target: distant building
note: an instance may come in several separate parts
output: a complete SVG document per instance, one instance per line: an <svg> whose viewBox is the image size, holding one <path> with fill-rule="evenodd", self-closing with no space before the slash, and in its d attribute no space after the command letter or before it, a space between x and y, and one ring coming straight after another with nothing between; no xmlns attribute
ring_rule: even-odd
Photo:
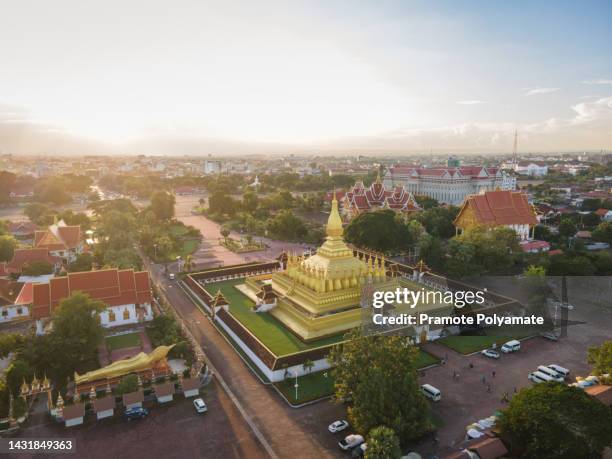
<svg viewBox="0 0 612 459"><path fill-rule="evenodd" d="M207 174L217 174L222 172L223 165L221 160L206 160L204 164L204 173Z"/></svg>
<svg viewBox="0 0 612 459"><path fill-rule="evenodd" d="M522 175L526 175L534 177L540 177L544 176L548 174L548 166L545 162L539 161L520 161L514 165L514 171L518 174Z"/></svg>
<svg viewBox="0 0 612 459"><path fill-rule="evenodd" d="M13 281L8 279L4 279L0 278L0 323L4 323L22 319L27 319L30 315L30 311L29 307L32 301L32 284Z"/></svg>
<svg viewBox="0 0 612 459"><path fill-rule="evenodd" d="M52 256L60 257L68 263L75 261L78 255L84 252L84 244L82 240L81 229L79 225L68 226L63 219L52 225L45 231L36 231L34 235L34 245L36 248L47 249Z"/></svg>
<svg viewBox="0 0 612 459"><path fill-rule="evenodd" d="M364 187L363 182L357 182L341 199L343 215L348 219L353 218L361 213L381 209L389 209L399 212L413 212L421 210L411 192L407 192L403 186L397 186L391 189L386 189L379 176L368 188Z"/></svg>
<svg viewBox="0 0 612 459"><path fill-rule="evenodd" d="M402 186L409 192L415 195L423 195L431 197L444 204L460 205L467 196L485 191L492 191L496 189L507 190L514 190L516 183L515 178L495 167L482 167L478 166L460 167L435 167L429 168L397 165L388 169L385 175L383 183L388 188Z"/></svg>
<svg viewBox="0 0 612 459"><path fill-rule="evenodd" d="M456 229L461 232L476 226L495 227L504 226L512 229L518 234L520 241L532 240L531 230L538 223L534 209L529 203L525 194L515 191L500 191L488 191L478 195L472 195L466 198L454 222Z"/></svg>
<svg viewBox="0 0 612 459"><path fill-rule="evenodd" d="M9 222L8 226L8 230L15 238L20 239L29 239L33 238L34 234L38 227L33 223L28 221L21 221L19 222Z"/></svg>
<svg viewBox="0 0 612 459"><path fill-rule="evenodd" d="M28 248L24 249L15 249L12 260L5 264L5 269L8 274L13 274L20 275L25 267L32 263L40 262L47 263L52 266L53 271L57 272L61 267L63 259L59 257L51 255L47 248Z"/></svg>
<svg viewBox="0 0 612 459"><path fill-rule="evenodd" d="M68 298L75 292L82 292L105 304L106 309L100 313L101 326L111 327L138 323L144 321L152 320L153 316L151 307L152 295L148 272L135 272L131 269L119 270L114 268L97 271L70 273L66 276L53 278L47 283L33 284L33 296L32 317L37 320L49 318L62 300Z"/></svg>

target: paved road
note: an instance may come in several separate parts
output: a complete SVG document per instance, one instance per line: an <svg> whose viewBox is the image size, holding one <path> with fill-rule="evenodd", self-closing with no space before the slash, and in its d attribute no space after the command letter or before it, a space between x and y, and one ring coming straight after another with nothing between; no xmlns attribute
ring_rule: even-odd
<svg viewBox="0 0 612 459"><path fill-rule="evenodd" d="M160 266L156 265L149 269L154 282L161 286L168 300L179 314L200 344L212 364L221 375L246 412L269 443L277 456L281 458L303 458L342 457L336 443L340 439L326 432L326 426L334 420L346 416L343 408L330 402L324 402L298 409L291 409L271 387L265 385L255 377L236 352L175 282L166 279Z"/></svg>

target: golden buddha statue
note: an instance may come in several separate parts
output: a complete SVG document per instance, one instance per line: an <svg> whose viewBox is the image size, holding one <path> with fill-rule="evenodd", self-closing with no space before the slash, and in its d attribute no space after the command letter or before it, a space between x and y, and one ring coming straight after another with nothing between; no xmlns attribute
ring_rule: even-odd
<svg viewBox="0 0 612 459"><path fill-rule="evenodd" d="M159 362L166 358L168 353L174 346L174 344L169 346L159 346L149 354L141 352L131 358L120 360L100 369L88 372L83 375L79 375L75 372L74 376L75 382L78 385L83 383L119 377L131 373L145 370L153 368Z"/></svg>

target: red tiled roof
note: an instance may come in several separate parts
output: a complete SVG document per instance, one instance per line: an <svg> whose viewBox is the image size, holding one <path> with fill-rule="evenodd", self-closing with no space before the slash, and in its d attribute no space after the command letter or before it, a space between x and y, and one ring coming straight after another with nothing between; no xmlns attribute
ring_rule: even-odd
<svg viewBox="0 0 612 459"><path fill-rule="evenodd" d="M595 214L601 217L605 216L609 211L609 209L602 208L595 210Z"/></svg>
<svg viewBox="0 0 612 459"><path fill-rule="evenodd" d="M93 408L96 413L109 410L115 408L115 396L109 395L102 398L98 398L93 401Z"/></svg>
<svg viewBox="0 0 612 459"><path fill-rule="evenodd" d="M46 248L29 248L27 249L16 249L14 252L13 258L6 266L8 273L21 273L24 264L41 261L46 262L52 265L61 261L62 260L49 254L49 250Z"/></svg>
<svg viewBox="0 0 612 459"><path fill-rule="evenodd" d="M555 250L550 250L548 253L549 256L559 255L563 254L563 250L559 249L553 249Z"/></svg>
<svg viewBox="0 0 612 459"><path fill-rule="evenodd" d="M23 221L19 222L9 222L8 229L10 233L15 234L33 234L37 230L37 226L33 223L28 221Z"/></svg>
<svg viewBox="0 0 612 459"><path fill-rule="evenodd" d="M612 386L608 385L598 385L596 386L586 387L585 391L589 395L595 398L608 407L612 407Z"/></svg>
<svg viewBox="0 0 612 459"><path fill-rule="evenodd" d="M173 382L169 382L167 383L160 384L153 386L154 390L157 397L161 397L170 395L175 393L175 389L174 384Z"/></svg>
<svg viewBox="0 0 612 459"><path fill-rule="evenodd" d="M127 270L120 270L114 268L106 270L74 273L70 273L66 276L51 279L48 284L35 284L33 291L33 314L37 318L49 316L62 300L69 297L74 293L78 291L88 294L92 298L102 301L106 306L116 306L128 304L134 304L151 303L152 299L151 294L149 277L147 272L135 272L131 269Z"/></svg>
<svg viewBox="0 0 612 459"><path fill-rule="evenodd" d="M508 454L508 450L500 439L496 437L492 438L486 438L475 443L469 446L469 450L477 453L480 459L497 459L502 457Z"/></svg>
<svg viewBox="0 0 612 459"><path fill-rule="evenodd" d="M139 390L134 392L128 393L123 395L123 405L125 406L137 403L142 403L144 400L144 395L142 390Z"/></svg>
<svg viewBox="0 0 612 459"><path fill-rule="evenodd" d="M419 209L418 205L414 199L411 193L407 192L403 186L397 186L392 189L385 189L384 185L380 182L376 181L368 188L364 188L363 183L358 181L349 192L348 191L342 201L345 208L361 211L366 211L373 208L387 208L399 210L414 211Z"/></svg>
<svg viewBox="0 0 612 459"><path fill-rule="evenodd" d="M478 222L484 225L498 225L525 224L534 225L538 223L533 209L527 201L527 196L521 192L507 191L489 191L482 194L468 196L459 214L460 215L467 206L471 207Z"/></svg>
<svg viewBox="0 0 612 459"><path fill-rule="evenodd" d="M15 301L15 305L28 305L32 304L33 298L33 283L29 282L24 285Z"/></svg>
<svg viewBox="0 0 612 459"><path fill-rule="evenodd" d="M521 248L524 252L528 252L534 250L542 250L550 247L550 243L546 241L534 240L535 241L531 241L520 244Z"/></svg>
<svg viewBox="0 0 612 459"><path fill-rule="evenodd" d="M63 420L69 420L84 417L85 411L85 405L82 403L74 403L76 404L65 406L63 409Z"/></svg>
<svg viewBox="0 0 612 459"><path fill-rule="evenodd" d="M18 297L25 283L13 281L8 279L0 279L0 306L13 305Z"/></svg>
<svg viewBox="0 0 612 459"><path fill-rule="evenodd" d="M50 226L46 231L36 231L34 234L34 247L44 247L50 250L55 250L72 249L77 247L81 240L81 230L79 225L70 226L65 224L62 219L60 223Z"/></svg>
<svg viewBox="0 0 612 459"><path fill-rule="evenodd" d="M68 248L74 248L78 246L80 242L81 238L81 231L80 226L62 226L58 227L58 234L62 240Z"/></svg>

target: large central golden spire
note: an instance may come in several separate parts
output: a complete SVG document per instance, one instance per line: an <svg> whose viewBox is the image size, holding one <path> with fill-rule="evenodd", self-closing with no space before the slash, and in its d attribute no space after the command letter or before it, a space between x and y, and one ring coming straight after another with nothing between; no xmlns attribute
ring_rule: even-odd
<svg viewBox="0 0 612 459"><path fill-rule="evenodd" d="M343 234L343 230L342 221L339 213L338 206L338 202L336 198L336 193L334 189L333 195L331 211L328 220L327 224L326 231L327 236L334 237L341 237Z"/></svg>

